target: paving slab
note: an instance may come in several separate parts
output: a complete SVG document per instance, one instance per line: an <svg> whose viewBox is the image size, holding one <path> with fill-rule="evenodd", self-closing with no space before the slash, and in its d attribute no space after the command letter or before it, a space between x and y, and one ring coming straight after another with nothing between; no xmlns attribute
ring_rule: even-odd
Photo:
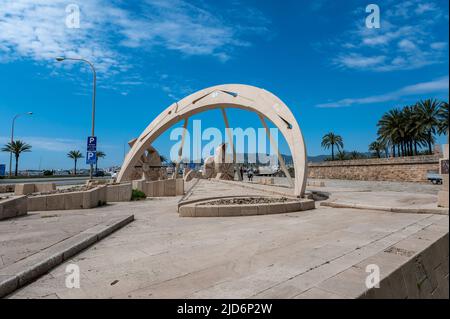
<svg viewBox="0 0 450 319"><path fill-rule="evenodd" d="M65 262L34 282L12 294L9 298L42 298L50 296L60 298L305 298L319 294L326 298L356 298L360 290L346 291L331 291L326 284L320 285L347 270L428 227L444 227L448 233L448 216L438 216L430 214L398 214L386 212L320 207L314 210L288 214L247 216L220 218L179 218L176 209L181 197L161 198L129 203L119 203L109 207L113 213L131 209L135 216L135 222L97 243L68 261L77 264L81 271L81 289L69 289L65 287ZM443 229L433 228L423 234L433 238L432 234ZM355 288L359 284L355 276ZM92 210L101 211L103 207ZM220 194L219 186L215 191Z"/></svg>

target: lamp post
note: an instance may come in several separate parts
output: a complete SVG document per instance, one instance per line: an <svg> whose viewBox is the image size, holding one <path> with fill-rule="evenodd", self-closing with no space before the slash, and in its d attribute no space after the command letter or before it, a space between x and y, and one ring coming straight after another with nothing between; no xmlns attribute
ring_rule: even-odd
<svg viewBox="0 0 450 319"><path fill-rule="evenodd" d="M23 115L31 115L34 113L30 112L25 112L27 113L23 113L17 114L15 115L12 121L11 134L11 145L13 144L14 140L14 134L15 120L19 117ZM10 153L9 171L9 177L12 177L12 150Z"/></svg>
<svg viewBox="0 0 450 319"><path fill-rule="evenodd" d="M93 73L93 86L92 105L92 119L91 136L95 136L95 117L96 97L96 71L94 65L89 61L85 59L79 58L78 58L57 57L55 61L61 62L65 60L78 61L84 62L88 64L90 67ZM90 164L90 179L92 179L93 171L93 164Z"/></svg>

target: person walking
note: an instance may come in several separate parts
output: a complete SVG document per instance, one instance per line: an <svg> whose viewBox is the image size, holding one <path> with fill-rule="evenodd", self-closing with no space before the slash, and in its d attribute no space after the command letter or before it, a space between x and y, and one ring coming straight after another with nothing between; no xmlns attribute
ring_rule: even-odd
<svg viewBox="0 0 450 319"><path fill-rule="evenodd" d="M248 168L247 175L249 182L252 182L253 181L253 177L254 173L252 168L250 168L249 170Z"/></svg>

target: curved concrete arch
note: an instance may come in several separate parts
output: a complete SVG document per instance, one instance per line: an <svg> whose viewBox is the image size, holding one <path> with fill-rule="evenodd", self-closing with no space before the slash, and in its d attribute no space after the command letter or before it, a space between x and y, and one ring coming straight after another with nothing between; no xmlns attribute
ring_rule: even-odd
<svg viewBox="0 0 450 319"><path fill-rule="evenodd" d="M126 157L117 179L118 182L126 181L137 160L149 145L165 131L182 120L202 112L218 108L237 108L251 111L256 113L262 118L268 118L280 130L290 149L295 169L295 183L294 194L299 197L304 195L307 174L306 149L302 133L294 116L288 107L277 97L266 90L251 86L238 84L230 84L216 86L204 89L192 94L178 102L171 105L151 122L136 141Z"/></svg>

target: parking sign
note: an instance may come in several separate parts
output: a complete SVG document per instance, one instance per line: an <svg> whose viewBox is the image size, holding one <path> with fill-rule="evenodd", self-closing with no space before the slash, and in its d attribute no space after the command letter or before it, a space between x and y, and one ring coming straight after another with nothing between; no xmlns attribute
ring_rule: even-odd
<svg viewBox="0 0 450 319"><path fill-rule="evenodd" d="M96 158L96 152L94 151L95 152L91 151L88 151L87 153L86 160L86 164L91 165L97 164L96 163L97 159Z"/></svg>
<svg viewBox="0 0 450 319"><path fill-rule="evenodd" d="M90 152L96 152L97 148L97 137L95 136L89 136L87 139L87 151Z"/></svg>

